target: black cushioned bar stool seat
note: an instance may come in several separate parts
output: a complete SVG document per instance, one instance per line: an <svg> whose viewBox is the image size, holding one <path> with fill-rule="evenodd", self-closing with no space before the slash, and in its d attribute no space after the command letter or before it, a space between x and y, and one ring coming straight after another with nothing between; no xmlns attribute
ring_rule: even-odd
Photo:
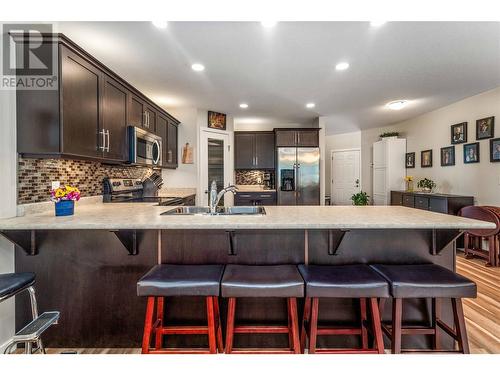
<svg viewBox="0 0 500 375"><path fill-rule="evenodd" d="M218 298L220 294L220 282L224 269L224 265L184 265L163 264L155 266L137 282L137 296L148 296L142 348L142 354L155 353L183 353L187 354L200 353L210 353L223 352L222 333L220 319ZM165 326L164 321L164 298L174 296L205 296L207 312L207 326ZM163 349L163 335L208 334L209 348L193 349ZM151 350L151 339L154 334L155 344ZM156 304L156 319L154 319L155 302Z"/></svg>
<svg viewBox="0 0 500 375"><path fill-rule="evenodd" d="M225 352L228 354L233 353L271 353L275 354L284 353L300 353L300 345L296 297L304 297L304 282L295 265L227 265L221 283L221 295L229 299L228 304L226 338ZM288 326L271 326L235 325L236 299L241 297L252 297L257 298L272 297L287 298ZM289 348L279 348L275 349L263 348L233 349L233 342L234 334L257 334L255 333L278 334L289 334Z"/></svg>
<svg viewBox="0 0 500 375"><path fill-rule="evenodd" d="M356 265L299 265L299 270L305 282L306 288L306 298L301 335L301 347L305 348L306 337L309 337L309 353L384 353L383 339L377 298L386 298L390 296L388 283L384 278L367 265L360 264ZM343 326L337 327L318 327L319 303L319 298L354 298L360 300L360 325L356 327L347 327ZM326 348L316 349L317 335L361 335L362 348L334 349ZM367 312L367 302L369 302L371 313L370 319L375 346L372 350L368 347Z"/></svg>
<svg viewBox="0 0 500 375"><path fill-rule="evenodd" d="M14 273L0 274L0 301L8 298L14 295L35 283L35 274L30 272L25 272L23 273Z"/></svg>
<svg viewBox="0 0 500 375"><path fill-rule="evenodd" d="M240 265L227 265L224 274L221 284L222 297L304 297L304 282L295 265L268 265L264 266Z"/></svg>
<svg viewBox="0 0 500 375"><path fill-rule="evenodd" d="M392 314L392 326L382 325L383 330L391 339L392 353L402 353L401 340L403 334L410 335L414 334L433 335L433 351L440 351L439 327L458 342L459 352L469 353L469 348L461 298L475 298L477 294L476 283L450 270L435 264L416 264L414 265L371 265L371 267L389 282L391 295L393 299ZM407 298L432 298L432 318L430 327L402 327L403 300ZM451 298L455 328L455 330L439 318L440 310L440 302L441 298ZM407 349L404 351L421 351L413 349ZM380 309L383 309L384 304L382 300Z"/></svg>
<svg viewBox="0 0 500 375"><path fill-rule="evenodd" d="M477 294L476 284L472 281L456 273L436 264L418 264L416 265L374 265L372 266L376 271L390 282L391 295L396 298L475 298Z"/></svg>
<svg viewBox="0 0 500 375"><path fill-rule="evenodd" d="M137 292L138 296L219 296L220 292L220 281L222 277L224 266L220 265L183 265L161 264L154 267L145 275L141 278L137 284Z"/></svg>

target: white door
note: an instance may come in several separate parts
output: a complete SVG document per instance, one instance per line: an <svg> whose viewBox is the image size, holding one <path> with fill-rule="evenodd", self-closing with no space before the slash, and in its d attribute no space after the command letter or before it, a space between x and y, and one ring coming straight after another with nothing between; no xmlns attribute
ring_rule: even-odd
<svg viewBox="0 0 500 375"><path fill-rule="evenodd" d="M331 167L331 201L333 205L352 205L351 196L360 191L360 149L353 149L351 150L332 150L331 159L332 160Z"/></svg>
<svg viewBox="0 0 500 375"><path fill-rule="evenodd" d="M233 176L231 162L231 147L229 133L222 131L215 131L203 128L200 132L200 171L199 186L200 198L197 204L208 206L210 186L215 179L217 185L217 191L232 184ZM233 198L230 192L221 200L221 204L228 205L233 205Z"/></svg>

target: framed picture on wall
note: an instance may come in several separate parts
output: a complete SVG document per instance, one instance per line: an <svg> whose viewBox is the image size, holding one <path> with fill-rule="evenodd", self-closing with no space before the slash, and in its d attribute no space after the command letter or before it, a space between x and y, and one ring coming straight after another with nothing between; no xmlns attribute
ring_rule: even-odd
<svg viewBox="0 0 500 375"><path fill-rule="evenodd" d="M406 168L415 168L415 152L409 152L411 153L406 153L405 162Z"/></svg>
<svg viewBox="0 0 500 375"><path fill-rule="evenodd" d="M461 122L463 123L456 124L451 126L451 144L455 144L466 143L467 141L467 122Z"/></svg>
<svg viewBox="0 0 500 375"><path fill-rule="evenodd" d="M210 111L208 111L208 125L207 123L208 128L216 129L221 130L226 130L226 114Z"/></svg>
<svg viewBox="0 0 500 375"><path fill-rule="evenodd" d="M500 138L490 139L490 162L500 162Z"/></svg>
<svg viewBox="0 0 500 375"><path fill-rule="evenodd" d="M450 147L445 147L441 148L441 166L451 166L455 165L455 146L448 146Z"/></svg>
<svg viewBox="0 0 500 375"><path fill-rule="evenodd" d="M466 144L464 146L464 162L465 164L474 163L479 163L480 159L480 145L479 141L474 143Z"/></svg>
<svg viewBox="0 0 500 375"><path fill-rule="evenodd" d="M494 116L485 118L476 121L476 139L478 140L492 138L494 137Z"/></svg>
<svg viewBox="0 0 500 375"><path fill-rule="evenodd" d="M432 167L432 149L428 150L421 151L421 167L423 168Z"/></svg>

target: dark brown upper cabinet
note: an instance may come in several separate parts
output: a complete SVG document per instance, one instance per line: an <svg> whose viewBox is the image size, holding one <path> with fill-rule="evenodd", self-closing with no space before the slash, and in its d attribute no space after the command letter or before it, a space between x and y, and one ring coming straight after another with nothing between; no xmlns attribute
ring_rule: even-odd
<svg viewBox="0 0 500 375"><path fill-rule="evenodd" d="M57 74L58 88L53 90L17 90L17 146L19 154L29 157L59 157L73 159L90 159L110 163L126 163L129 157L128 152L127 127L131 125L143 128L151 132L162 132L163 143L169 168L177 168L177 127L180 122L151 101L132 86L62 34L55 34L42 42L54 44L57 51L57 63L60 68ZM162 130L157 129L160 116L163 122ZM31 38L28 34L22 38Z"/></svg>
<svg viewBox="0 0 500 375"><path fill-rule="evenodd" d="M62 110L60 115L61 125L63 123L61 149L61 153L84 157L99 157L106 144L105 134L100 126L102 77L101 72L96 67L64 46L60 48L61 62L61 88L60 97Z"/></svg>
<svg viewBox="0 0 500 375"><path fill-rule="evenodd" d="M167 125L167 131L166 154L166 158L162 165L168 168L178 168L178 124L170 120Z"/></svg>
<svg viewBox="0 0 500 375"><path fill-rule="evenodd" d="M319 129L275 129L276 139L276 147L319 147Z"/></svg>
<svg viewBox="0 0 500 375"><path fill-rule="evenodd" d="M103 83L102 118L102 132L105 143L103 150L103 158L123 162L127 161L128 157L127 136L127 118L128 92L125 87L109 76L104 75Z"/></svg>
<svg viewBox="0 0 500 375"><path fill-rule="evenodd" d="M235 169L274 169L275 165L275 157L274 132L235 132L234 139L235 137Z"/></svg>

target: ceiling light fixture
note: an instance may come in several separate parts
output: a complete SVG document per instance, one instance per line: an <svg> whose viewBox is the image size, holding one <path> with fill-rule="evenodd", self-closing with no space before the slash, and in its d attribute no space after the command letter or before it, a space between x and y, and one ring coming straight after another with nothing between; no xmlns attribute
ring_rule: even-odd
<svg viewBox="0 0 500 375"><path fill-rule="evenodd" d="M240 108L244 109L248 108L248 104L244 103L243 103L239 104L239 106Z"/></svg>
<svg viewBox="0 0 500 375"><path fill-rule="evenodd" d="M339 63L335 66L335 68L338 72L339 71L347 70L349 67L350 66L348 62L341 62Z"/></svg>
<svg viewBox="0 0 500 375"><path fill-rule="evenodd" d="M157 27L157 28L164 29L167 27L168 23L167 21L151 21L153 25Z"/></svg>
<svg viewBox="0 0 500 375"><path fill-rule="evenodd" d="M386 104L387 107L392 110L400 110L408 105L408 100L394 100L396 101L392 101Z"/></svg>
<svg viewBox="0 0 500 375"><path fill-rule="evenodd" d="M261 25L266 28L271 28L275 26L276 26L277 22L278 21L267 20L265 21L261 21Z"/></svg>
<svg viewBox="0 0 500 375"><path fill-rule="evenodd" d="M191 65L191 68L195 71L200 72L205 70L205 69L204 65L203 65L199 63L195 63Z"/></svg>
<svg viewBox="0 0 500 375"><path fill-rule="evenodd" d="M310 102L312 103L308 103L305 105L307 106L305 107L310 109L315 107L315 103Z"/></svg>
<svg viewBox="0 0 500 375"><path fill-rule="evenodd" d="M370 24L373 27L378 27L383 25L388 21L371 21Z"/></svg>

